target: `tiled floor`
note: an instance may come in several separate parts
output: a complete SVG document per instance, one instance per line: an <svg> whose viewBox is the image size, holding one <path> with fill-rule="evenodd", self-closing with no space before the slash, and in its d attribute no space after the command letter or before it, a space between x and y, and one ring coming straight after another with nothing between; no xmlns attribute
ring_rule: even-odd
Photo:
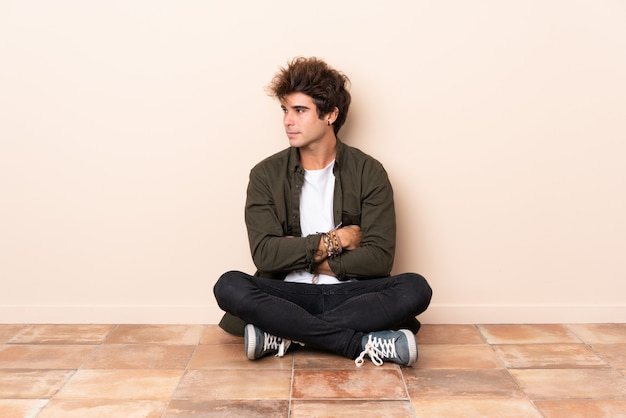
<svg viewBox="0 0 626 418"><path fill-rule="evenodd" d="M417 364L409 369L389 363L377 368L370 361L358 369L350 359L300 348L290 350L284 358L269 357L253 362L245 358L242 338L231 337L214 325L17 325L0 325L0 417L76 418L211 417L471 417L626 417L626 324L532 325L424 325L417 337L420 354Z"/></svg>

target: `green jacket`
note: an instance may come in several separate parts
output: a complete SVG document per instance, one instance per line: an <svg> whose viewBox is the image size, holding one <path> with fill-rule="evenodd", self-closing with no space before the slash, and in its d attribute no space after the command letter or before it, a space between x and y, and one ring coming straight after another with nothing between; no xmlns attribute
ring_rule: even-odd
<svg viewBox="0 0 626 418"><path fill-rule="evenodd" d="M320 233L301 238L299 206L300 191L304 181L304 170L299 163L299 149L288 148L263 160L251 170L245 209L245 218L252 257L257 270L256 276L282 280L289 271L303 269L315 271L314 253L318 248ZM393 265L395 250L396 228L393 191L386 172L381 163L356 148L347 145L338 140L334 167L335 185L333 208L335 221L343 226L360 225L362 233L361 247L327 260L339 280L378 278L389 276ZM243 333L244 323L227 313L220 324L226 331L239 335ZM284 239L287 235L295 238Z"/></svg>

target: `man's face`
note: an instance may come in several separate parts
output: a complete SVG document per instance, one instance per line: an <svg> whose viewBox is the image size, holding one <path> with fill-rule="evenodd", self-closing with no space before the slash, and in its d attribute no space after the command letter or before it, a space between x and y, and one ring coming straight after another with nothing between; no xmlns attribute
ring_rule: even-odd
<svg viewBox="0 0 626 418"><path fill-rule="evenodd" d="M332 126L328 126L326 119L320 119L318 115L317 108L311 97L303 93L295 92L285 96L281 101L281 107L284 113L283 122L290 145L294 147L302 148L313 147L321 141L327 135L332 134Z"/></svg>

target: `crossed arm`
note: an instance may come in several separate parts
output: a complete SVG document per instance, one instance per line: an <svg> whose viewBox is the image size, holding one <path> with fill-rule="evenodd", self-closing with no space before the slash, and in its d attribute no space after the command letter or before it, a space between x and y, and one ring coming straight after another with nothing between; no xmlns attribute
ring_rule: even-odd
<svg viewBox="0 0 626 418"><path fill-rule="evenodd" d="M307 270L313 273L330 275L342 280L354 278L364 279L388 276L391 272L395 250L395 219L393 199L393 192L382 167L376 165L364 170L366 178L359 184L344 189L341 212L343 219L335 219L343 222L345 226L335 230L344 252L329 259L320 234L315 234L303 237L289 237L289 221L294 215L284 202L290 197L285 195L285 190L282 183L266 180L272 177L270 173L252 171L249 185L245 214L252 257L260 275L269 275L277 278L294 270Z"/></svg>
<svg viewBox="0 0 626 418"><path fill-rule="evenodd" d="M350 225L335 230L343 249L347 251L353 250L361 246L361 241L362 235L361 228L357 225ZM321 238L318 247L318 251L315 253L314 260L317 265L316 274L323 274L331 276L336 276L336 275L329 266L327 253L325 250L324 244Z"/></svg>

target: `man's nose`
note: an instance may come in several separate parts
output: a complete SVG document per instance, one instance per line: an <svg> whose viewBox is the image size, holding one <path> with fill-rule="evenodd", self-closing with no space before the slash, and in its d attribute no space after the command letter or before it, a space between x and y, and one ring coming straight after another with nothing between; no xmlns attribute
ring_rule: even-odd
<svg viewBox="0 0 626 418"><path fill-rule="evenodd" d="M285 126L289 126L293 125L293 120L292 116L288 113L285 113L284 116L283 121Z"/></svg>

